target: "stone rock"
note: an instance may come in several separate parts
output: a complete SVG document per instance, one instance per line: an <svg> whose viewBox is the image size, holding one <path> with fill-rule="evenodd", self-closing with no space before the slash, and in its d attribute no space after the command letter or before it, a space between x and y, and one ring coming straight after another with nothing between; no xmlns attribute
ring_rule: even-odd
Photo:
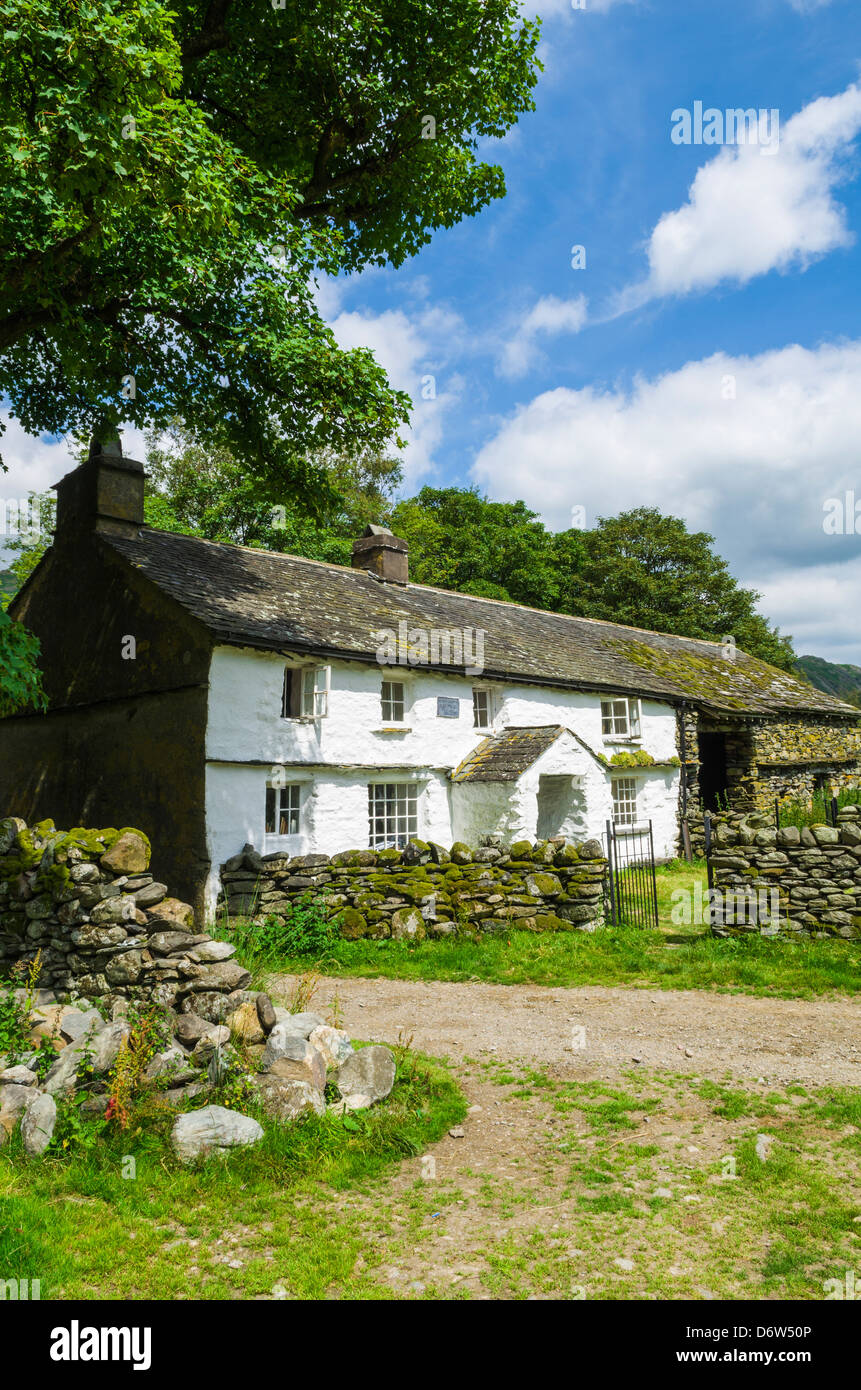
<svg viewBox="0 0 861 1390"><path fill-rule="evenodd" d="M18 1084L0 1086L0 1128L6 1138L12 1133L34 1095L38 1094L35 1088Z"/></svg>
<svg viewBox="0 0 861 1390"><path fill-rule="evenodd" d="M182 1047L175 1044L152 1056L144 1072L144 1079L148 1082L169 1079L175 1084L179 1084L186 1079L190 1079L198 1073L189 1066L187 1055Z"/></svg>
<svg viewBox="0 0 861 1390"><path fill-rule="evenodd" d="M228 959L235 955L236 947L227 942L214 940L208 940L193 948L189 953L190 959L198 963L209 963L223 961Z"/></svg>
<svg viewBox="0 0 861 1390"><path fill-rule="evenodd" d="M363 1094L371 1097L372 1102L385 1098L391 1092L396 1076L396 1065L394 1055L389 1048L379 1045L373 1045L354 1052L338 1070L337 1083L340 1094L345 1098L353 1094Z"/></svg>
<svg viewBox="0 0 861 1390"><path fill-rule="evenodd" d="M75 1041L88 1033L94 1034L101 1031L107 1025L98 1010L91 1009L85 1012L73 1010L64 1013L60 1023L60 1034L69 1042Z"/></svg>
<svg viewBox="0 0 861 1390"><path fill-rule="evenodd" d="M20 1064L0 1070L0 1087L7 1085L34 1086L37 1081L37 1074L25 1066Z"/></svg>
<svg viewBox="0 0 861 1390"><path fill-rule="evenodd" d="M107 1025L94 1036L91 1045L92 1066L95 1075L101 1075L112 1067L121 1049L131 1035L131 1027L125 1019L119 1019Z"/></svg>
<svg viewBox="0 0 861 1390"><path fill-rule="evenodd" d="M278 1026L285 1023L288 1027L288 1031L294 1032L307 1039L315 1028L325 1025L325 1019L313 1012L308 1011L296 1013L292 1013L280 1007L274 1009Z"/></svg>
<svg viewBox="0 0 861 1390"><path fill-rule="evenodd" d="M181 1014L175 1023L175 1033L180 1043L189 1048L194 1047L198 1041L209 1033L216 1024L201 1017L194 1013L189 1012Z"/></svg>
<svg viewBox="0 0 861 1390"><path fill-rule="evenodd" d="M56 1103L51 1095L36 1091L26 1108L21 1123L21 1132L24 1148L27 1153L34 1156L42 1155L52 1140L57 1117Z"/></svg>
<svg viewBox="0 0 861 1390"><path fill-rule="evenodd" d="M392 915L391 924L392 938L398 940L407 939L419 941L424 939L426 932L425 921L420 911L414 908L396 910Z"/></svg>
<svg viewBox="0 0 861 1390"><path fill-rule="evenodd" d="M190 930L194 927L194 911L191 905L172 897L167 897L149 909L149 918L158 918L175 924L179 927L184 927Z"/></svg>
<svg viewBox="0 0 861 1390"><path fill-rule="evenodd" d="M309 1036L309 1043L320 1052L328 1069L337 1069L354 1053L349 1036L346 1032L339 1030L327 1025L323 1025L313 1030Z"/></svg>
<svg viewBox="0 0 861 1390"><path fill-rule="evenodd" d="M282 1121L294 1121L308 1115L322 1116L326 1111L326 1104L321 1090L301 1079L287 1079L273 1073L267 1073L256 1078L255 1085L264 1108L272 1117Z"/></svg>
<svg viewBox="0 0 861 1390"><path fill-rule="evenodd" d="M163 902L168 892L166 885L156 882L151 882L133 892L134 900L138 908L148 910Z"/></svg>
<svg viewBox="0 0 861 1390"><path fill-rule="evenodd" d="M211 1105L198 1110L178 1116L171 1131L171 1141L175 1152L182 1162L189 1163L213 1153L223 1153L234 1147L242 1147L258 1143L265 1133L259 1123L252 1118L216 1105Z"/></svg>
<svg viewBox="0 0 861 1390"><path fill-rule="evenodd" d="M301 1036L281 1031L281 1025L276 1025L266 1044L262 1061L263 1071L274 1073L285 1079L292 1079L305 1081L323 1091L326 1083L326 1065L322 1054Z"/></svg>
<svg viewBox="0 0 861 1390"><path fill-rule="evenodd" d="M256 1002L246 1001L230 1012L228 1016L230 1033L244 1042L250 1044L263 1042L266 1036L260 1022Z"/></svg>
<svg viewBox="0 0 861 1390"><path fill-rule="evenodd" d="M274 1005L268 994L262 992L257 995L256 1006L259 1022L264 1034L268 1035L274 1027L277 1021Z"/></svg>
<svg viewBox="0 0 861 1390"><path fill-rule="evenodd" d="M201 974L189 983L190 990L195 993L213 990L227 992L244 988L251 982L251 974L234 960L227 960L200 967Z"/></svg>
<svg viewBox="0 0 861 1390"><path fill-rule="evenodd" d="M139 833L129 829L121 834L113 846L100 859L101 867L115 874L130 874L143 872L149 867L150 851L146 839Z"/></svg>
<svg viewBox="0 0 861 1390"><path fill-rule="evenodd" d="M115 957L106 964L104 972L106 980L112 985L134 984L138 979L143 967L143 957L141 951L132 949L124 952Z"/></svg>
<svg viewBox="0 0 861 1390"><path fill-rule="evenodd" d="M183 931L156 931L149 938L148 945L150 950L159 955L166 955L189 950L207 938Z"/></svg>
<svg viewBox="0 0 861 1390"><path fill-rule="evenodd" d="M230 1029L223 1025L211 1025L208 1032L199 1038L195 1044L191 1055L195 1063L199 1064L209 1061L216 1049L223 1047L230 1041Z"/></svg>

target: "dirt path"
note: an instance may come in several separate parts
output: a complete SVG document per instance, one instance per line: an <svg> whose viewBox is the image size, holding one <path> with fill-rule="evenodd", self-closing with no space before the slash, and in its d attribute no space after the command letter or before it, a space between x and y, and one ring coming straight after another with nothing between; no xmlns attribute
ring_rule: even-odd
<svg viewBox="0 0 861 1390"><path fill-rule="evenodd" d="M313 1005L330 1007L336 995L347 1031L359 1038L395 1043L400 1033L422 1051L456 1060L482 1054L592 1074L597 1070L612 1072L638 1063L647 1068L721 1079L729 1075L747 1079L816 1085L861 1085L861 1004L852 1000L778 1000L700 992L596 987L558 988L341 978L322 981ZM283 977L272 985L274 995L284 996L294 981Z"/></svg>
<svg viewBox="0 0 861 1390"><path fill-rule="evenodd" d="M857 1258L860 1227L849 1220L839 1240L823 1216L821 1246L789 1283L766 1280L770 1252L786 1222L809 1201L808 1174L829 1172L828 1188L847 1204L858 1198L857 1163L839 1116L829 1132L796 1087L861 1086L861 1005L851 1000L768 1000L742 996L601 987L552 988L340 978L323 980L310 1006L323 1014L336 1013L353 1037L393 1043L402 1041L449 1061L471 1107L462 1125L366 1191L337 1195L339 1212L361 1236L357 1264L384 1297L445 1299L674 1299L822 1297L822 1269ZM744 1145L763 1128L777 1137L778 1155L805 1153L796 1187L763 1190L743 1164ZM746 1094L735 1109L720 1105L733 1083ZM271 981L273 995L286 999L295 977Z"/></svg>

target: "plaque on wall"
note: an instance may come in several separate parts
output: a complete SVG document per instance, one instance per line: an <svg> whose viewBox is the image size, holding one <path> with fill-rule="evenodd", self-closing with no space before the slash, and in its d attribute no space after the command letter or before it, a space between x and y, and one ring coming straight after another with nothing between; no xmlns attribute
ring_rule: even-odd
<svg viewBox="0 0 861 1390"><path fill-rule="evenodd" d="M437 697L437 717L448 718L459 718L459 699L446 697Z"/></svg>

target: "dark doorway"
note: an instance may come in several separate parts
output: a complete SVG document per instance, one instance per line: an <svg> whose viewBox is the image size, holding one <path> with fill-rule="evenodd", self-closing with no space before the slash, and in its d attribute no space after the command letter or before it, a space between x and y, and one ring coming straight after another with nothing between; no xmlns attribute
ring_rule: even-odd
<svg viewBox="0 0 861 1390"><path fill-rule="evenodd" d="M700 762L699 779L700 793L705 810L714 812L724 808L727 789L727 764L726 739L724 734L712 732L708 733L700 732L698 737Z"/></svg>

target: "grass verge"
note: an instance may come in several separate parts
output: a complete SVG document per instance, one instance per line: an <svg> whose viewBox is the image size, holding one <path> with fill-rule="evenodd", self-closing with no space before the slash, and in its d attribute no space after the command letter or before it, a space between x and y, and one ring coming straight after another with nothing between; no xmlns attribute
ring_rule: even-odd
<svg viewBox="0 0 861 1390"><path fill-rule="evenodd" d="M16 1136L0 1153L0 1278L40 1279L42 1298L179 1299L379 1297L379 1290L355 1266L365 1238L350 1216L350 1194L362 1192L406 1156L419 1154L465 1115L466 1102L445 1066L404 1048L397 1048L398 1076L389 1100L368 1111L280 1126L260 1115L266 1137L253 1148L184 1168L173 1156L168 1142L173 1115L101 1138L98 1145L51 1149L42 1159L27 1160Z"/></svg>

